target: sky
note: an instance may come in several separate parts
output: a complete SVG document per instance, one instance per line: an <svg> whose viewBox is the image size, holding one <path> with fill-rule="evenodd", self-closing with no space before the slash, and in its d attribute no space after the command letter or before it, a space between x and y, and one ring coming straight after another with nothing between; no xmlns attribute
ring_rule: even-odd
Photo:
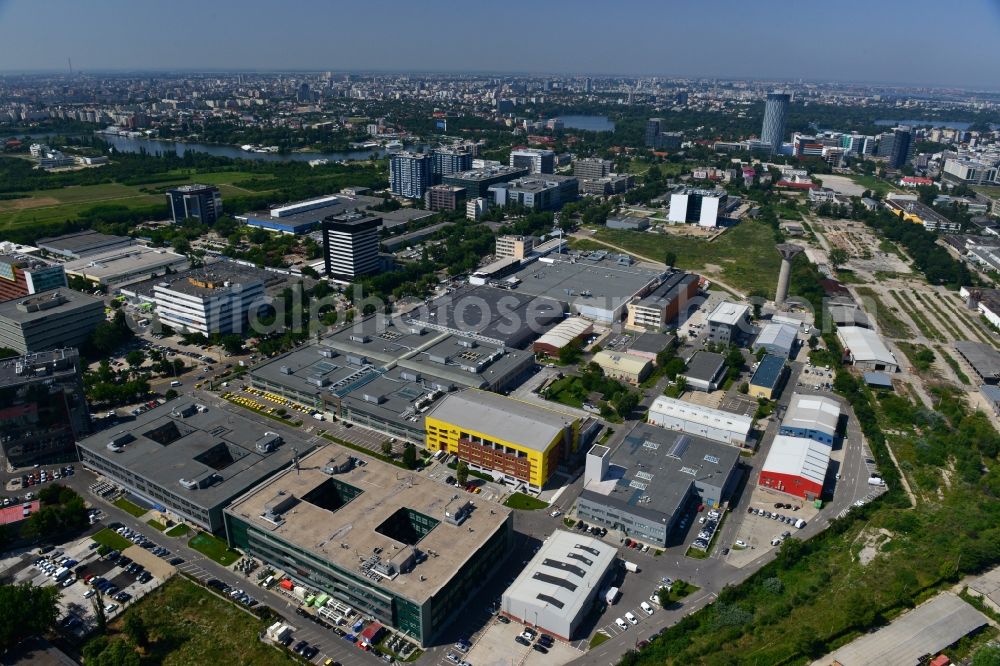
<svg viewBox="0 0 1000 666"><path fill-rule="evenodd" d="M1000 0L780 0L499 0L351 0L0 0L0 71L66 70L68 57L79 71L193 70L474 71L551 74L610 74L864 82L1000 89Z"/></svg>

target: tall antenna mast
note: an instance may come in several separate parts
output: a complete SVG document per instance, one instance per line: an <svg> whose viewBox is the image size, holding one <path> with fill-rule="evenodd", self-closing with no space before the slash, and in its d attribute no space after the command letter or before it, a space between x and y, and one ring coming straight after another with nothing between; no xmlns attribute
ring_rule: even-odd
<svg viewBox="0 0 1000 666"><path fill-rule="evenodd" d="M71 57L68 57L68 58L69 73L71 77L73 74L73 69L72 64Z"/></svg>

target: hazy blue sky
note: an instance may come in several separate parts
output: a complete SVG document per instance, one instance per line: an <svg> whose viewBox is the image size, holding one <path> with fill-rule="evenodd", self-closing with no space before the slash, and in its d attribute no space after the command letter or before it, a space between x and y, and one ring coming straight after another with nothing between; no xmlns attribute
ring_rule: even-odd
<svg viewBox="0 0 1000 666"><path fill-rule="evenodd" d="M80 70L190 69L443 70L511 71L546 73L609 73L747 78L797 78L1000 87L1000 0L845 0L825 3L812 0L571 0L545 1L499 0L355 1L257 0L0 0L0 71L65 69L68 56Z"/></svg>

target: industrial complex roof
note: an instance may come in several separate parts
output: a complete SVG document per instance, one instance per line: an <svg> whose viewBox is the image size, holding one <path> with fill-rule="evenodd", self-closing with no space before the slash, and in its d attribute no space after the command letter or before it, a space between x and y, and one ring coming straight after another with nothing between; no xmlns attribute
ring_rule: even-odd
<svg viewBox="0 0 1000 666"><path fill-rule="evenodd" d="M850 351L852 357L858 361L883 363L896 365L897 361L876 332L870 329L856 326L837 327L837 334L845 348Z"/></svg>
<svg viewBox="0 0 1000 666"><path fill-rule="evenodd" d="M611 368L618 369L629 374L639 375L650 362L647 358L624 352L619 352L603 350L593 356L592 360L603 368Z"/></svg>
<svg viewBox="0 0 1000 666"><path fill-rule="evenodd" d="M736 325L739 322L749 313L750 306L742 304L738 304L727 301L723 301L717 305L715 309L709 314L708 319L709 322L732 326Z"/></svg>
<svg viewBox="0 0 1000 666"><path fill-rule="evenodd" d="M561 349L574 340L588 333L592 330L592 323L584 318L578 317L570 317L555 326L535 341L535 345L544 345L549 346L555 349Z"/></svg>
<svg viewBox="0 0 1000 666"><path fill-rule="evenodd" d="M526 266L515 274L519 281L517 291L537 296L543 296L563 302L581 306L587 305L612 309L634 297L656 283L660 276L661 272L620 264L608 258L592 260L588 257L578 260L566 258L560 255L542 258Z"/></svg>
<svg viewBox="0 0 1000 666"><path fill-rule="evenodd" d="M617 556L617 549L604 541L581 534L560 529L551 534L503 595L505 599L510 599L525 605L534 605L556 610L558 614L568 618L577 618L591 595L594 587L599 585Z"/></svg>
<svg viewBox="0 0 1000 666"><path fill-rule="evenodd" d="M739 448L691 435L639 422L626 436L619 446L611 453L608 478L599 482L591 481L584 488L584 497L613 505L655 521L666 522L668 518L681 509L692 483L708 483L721 488L740 459Z"/></svg>
<svg viewBox="0 0 1000 666"><path fill-rule="evenodd" d="M136 245L123 247L88 255L82 258L69 261L63 265L66 273L78 275L101 282L107 281L119 276L127 276L159 269L169 265L175 265L186 261L186 257L165 249Z"/></svg>
<svg viewBox="0 0 1000 666"><path fill-rule="evenodd" d="M344 194L325 196L273 207L269 210L251 212L237 218L245 221L250 225L287 231L302 231L317 226L325 217L342 213L347 211L362 209L381 203L380 199L368 196L351 196Z"/></svg>
<svg viewBox="0 0 1000 666"><path fill-rule="evenodd" d="M510 518L510 510L477 497L474 505L447 485L331 444L301 459L298 470L287 470L234 501L225 511L313 556L361 577L375 577L379 586L420 604L440 591L464 565ZM404 522L410 511L427 518L432 527L413 544L393 537L392 522ZM407 573L404 564L417 549L428 556ZM323 469L339 468L340 473L328 474ZM363 464L350 464L350 457ZM402 521L396 520L402 511Z"/></svg>
<svg viewBox="0 0 1000 666"><path fill-rule="evenodd" d="M662 333L648 332L644 332L629 343L627 351L635 353L658 354L672 344L676 338L672 335Z"/></svg>
<svg viewBox="0 0 1000 666"><path fill-rule="evenodd" d="M58 289L11 300L0 302L0 319L25 324L57 314L64 314L84 308L103 307L103 301L99 298L81 292L66 288Z"/></svg>
<svg viewBox="0 0 1000 666"><path fill-rule="evenodd" d="M659 286L638 301L638 305L646 307L665 307L678 298L680 294L690 288L690 284L699 280L698 276L693 274L680 272L673 272L667 276Z"/></svg>
<svg viewBox="0 0 1000 666"><path fill-rule="evenodd" d="M790 352L795 343L797 335L797 327L784 323L770 322L763 326L754 343L754 348L761 346L771 346Z"/></svg>
<svg viewBox="0 0 1000 666"><path fill-rule="evenodd" d="M985 381L1000 379L1000 353L995 348L981 343L968 341L957 341L953 343L956 350L966 359L976 372Z"/></svg>
<svg viewBox="0 0 1000 666"><path fill-rule="evenodd" d="M709 382L717 378L724 368L726 364L726 357L717 353L700 350L698 350L687 363L687 368L683 374L684 377Z"/></svg>
<svg viewBox="0 0 1000 666"><path fill-rule="evenodd" d="M750 380L750 385L772 389L776 387L780 381L785 367L785 357L769 354L765 354L761 359L757 368L754 372Z"/></svg>
<svg viewBox="0 0 1000 666"><path fill-rule="evenodd" d="M470 389L447 395L426 414L426 418L435 418L460 428L466 428L542 452L546 451L550 443L566 428L572 425L574 418L525 402L490 392Z"/></svg>
<svg viewBox="0 0 1000 666"><path fill-rule="evenodd" d="M115 236L92 231L83 231L54 237L40 239L35 243L39 248L61 254L80 257L114 248L134 244L133 239L125 236Z"/></svg>
<svg viewBox="0 0 1000 666"><path fill-rule="evenodd" d="M841 407L838 402L830 398L819 396L795 394L787 408L781 426L805 430L813 430L823 432L831 436L835 436L841 411Z"/></svg>
<svg viewBox="0 0 1000 666"><path fill-rule="evenodd" d="M714 428L720 428L748 435L752 428L753 421L752 417L732 413L686 402L665 396L659 396L654 401L649 410L694 423Z"/></svg>
<svg viewBox="0 0 1000 666"><path fill-rule="evenodd" d="M823 485L830 458L830 447L806 438L777 435L773 441L761 471L802 477L821 485Z"/></svg>
<svg viewBox="0 0 1000 666"><path fill-rule="evenodd" d="M196 395L183 396L142 414L133 421L88 437L78 442L79 446L126 469L140 479L147 479L185 501L198 506L210 508L245 490L291 462L294 448L302 455L314 447L308 441L281 436L283 441L273 452L259 453L254 444L265 434L258 422L250 420L234 411L209 406Z"/></svg>
<svg viewBox="0 0 1000 666"><path fill-rule="evenodd" d="M287 277L281 274L226 260L221 260L207 264L203 267L190 269L133 283L118 289L124 293L151 300L154 298L155 287L166 284L171 289L193 294L213 293L213 290L195 286L189 279L221 284L228 281L232 284L249 284L261 282L267 287L286 283Z"/></svg>

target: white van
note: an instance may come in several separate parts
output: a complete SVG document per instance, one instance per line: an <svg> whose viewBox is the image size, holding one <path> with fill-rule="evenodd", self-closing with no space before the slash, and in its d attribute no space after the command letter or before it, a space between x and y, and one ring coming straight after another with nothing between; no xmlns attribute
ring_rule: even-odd
<svg viewBox="0 0 1000 666"><path fill-rule="evenodd" d="M170 382L170 386L173 387L178 387L182 385L182 382L178 380L174 380Z"/></svg>
<svg viewBox="0 0 1000 666"><path fill-rule="evenodd" d="M624 631L628 629L628 624L621 618L616 618L615 622L618 627L622 630Z"/></svg>

